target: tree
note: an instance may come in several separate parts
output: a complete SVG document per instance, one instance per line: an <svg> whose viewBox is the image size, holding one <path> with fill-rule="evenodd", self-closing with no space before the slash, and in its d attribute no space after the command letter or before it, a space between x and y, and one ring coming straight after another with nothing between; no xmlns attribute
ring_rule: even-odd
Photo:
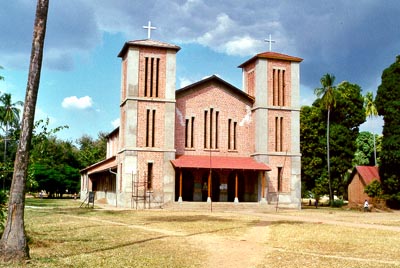
<svg viewBox="0 0 400 268"><path fill-rule="evenodd" d="M50 137L46 142L45 150L40 153L33 149L35 151L35 157L32 156L31 164L29 167L30 172L37 183L40 190L42 189L48 191L49 197L53 197L56 195L60 197L67 191L65 190L77 192L80 178L78 156L77 148L70 142L57 140L55 137Z"/></svg>
<svg viewBox="0 0 400 268"><path fill-rule="evenodd" d="M362 131L364 132L360 132L356 140L356 150L353 161L353 166L365 165L369 166L374 165L375 161L378 161L375 163L379 163L379 157L373 156L379 154L381 150L381 136L377 136L377 135L370 132Z"/></svg>
<svg viewBox="0 0 400 268"><path fill-rule="evenodd" d="M11 98L11 94L7 93L4 93L4 94L0 96L0 104L1 102L0 111L0 124L5 127L4 128L5 135L4 138L4 165L6 164L7 148L8 137L9 131L10 126L17 126L19 122L19 117L20 109L16 107L21 105L22 107L23 103L22 101L18 101L14 103L12 102ZM3 191L5 187L5 175L3 175Z"/></svg>
<svg viewBox="0 0 400 268"><path fill-rule="evenodd" d="M367 92L366 96L364 98L364 103L366 112L366 116L371 119L374 117L378 116L378 114L374 101L373 93L371 92ZM373 136L374 154L374 163L375 167L377 164L376 149L376 145L375 136L373 132Z"/></svg>
<svg viewBox="0 0 400 268"><path fill-rule="evenodd" d="M79 172L80 164L78 160L78 149L69 141L62 141L57 139L55 135L57 132L68 127L66 126L62 126L51 129L49 127L49 119L45 120L40 120L35 123L32 140L32 145L30 153L30 161L28 171L29 186L27 185L28 190L34 191L41 190L46 190L51 198L56 194L61 197L67 190L75 192L78 188L80 176Z"/></svg>
<svg viewBox="0 0 400 268"><path fill-rule="evenodd" d="M381 163L379 170L382 186L384 193L387 197L387 205L394 208L400 208L400 169L398 168L400 164L400 118L398 115L400 108L400 56L397 56L396 61L383 71L381 79L381 84L378 88L375 103L379 115L383 116L384 125L383 128L382 148L380 157Z"/></svg>
<svg viewBox="0 0 400 268"><path fill-rule="evenodd" d="M82 165L81 168L83 168L91 165L105 159L106 158L107 140L107 134L100 132L98 136L97 140L95 140L91 137L87 135L84 135L80 138L77 141L79 148L79 160Z"/></svg>
<svg viewBox="0 0 400 268"><path fill-rule="evenodd" d="M330 167L331 186L332 192L340 196L345 195L347 187L348 170L352 169L353 165L354 154L356 150L356 139L359 133L359 125L365 121L365 111L363 107L363 97L361 93L361 89L358 85L347 82L342 82L336 88L335 96L336 100L336 109L331 110L330 119ZM327 129L327 117L326 108L323 104L322 99L316 99L311 107L303 106L300 112L300 125L302 164L302 183L310 191L314 191L313 189L318 186L319 192L322 195L322 190L325 185L327 190L324 194L329 194L329 183L327 171L327 156L325 148L327 148L327 142L325 134Z"/></svg>
<svg viewBox="0 0 400 268"><path fill-rule="evenodd" d="M325 142L324 139L326 131L325 123L320 120L325 117L322 114L323 111L318 107L314 106L302 106L300 113L300 145L302 158L301 159L302 188L302 190L311 191L316 185L316 179L319 178L325 174L326 160ZM329 194L328 191L322 194Z"/></svg>
<svg viewBox="0 0 400 268"><path fill-rule="evenodd" d="M6 225L0 243L0 258L4 261L9 261L20 262L30 258L25 230L24 221L25 188L29 159L29 148L31 140L34 121L34 117L38 92L40 79L44 43L46 28L48 9L48 0L38 0L36 10L33 35L30 63L23 114L22 118L21 131L14 167L13 177L10 191L10 195Z"/></svg>
<svg viewBox="0 0 400 268"><path fill-rule="evenodd" d="M314 92L318 98L321 97L322 105L326 108L327 112L327 130L326 134L327 146L327 164L328 172L329 192L330 204L333 200L333 196L331 179L330 172L330 157L329 152L330 154L329 141L330 137L329 136L330 114L331 110L336 106L335 89L334 85L335 76L327 73L320 80L322 87L320 88L316 88Z"/></svg>

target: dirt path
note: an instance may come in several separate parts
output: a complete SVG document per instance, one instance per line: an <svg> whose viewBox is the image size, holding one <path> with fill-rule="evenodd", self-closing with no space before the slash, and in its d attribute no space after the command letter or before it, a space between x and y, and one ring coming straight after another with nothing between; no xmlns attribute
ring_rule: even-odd
<svg viewBox="0 0 400 268"><path fill-rule="evenodd" d="M233 268L240 267L255 267L263 261L266 253L265 242L263 241L268 241L269 233L265 231L267 230L264 225L258 225L250 228L244 235L233 238L206 235L202 235L193 237L197 243L200 242L208 252L208 258L206 267L228 267Z"/></svg>
<svg viewBox="0 0 400 268"><path fill-rule="evenodd" d="M233 237L227 236L220 236L216 234L193 234L142 225L129 224L121 223L110 220L105 220L95 217L89 218L89 220L110 224L117 225L154 232L168 236L184 237L185 241L197 247L207 251L208 259L204 261L206 267L227 267L231 268L254 267L267 267L262 264L268 253L274 251L284 251L284 249L273 248L268 246L266 242L269 240L270 232L269 222L274 221L291 221L344 226L385 230L400 232L400 226L394 226L357 222L352 221L331 219L324 214L309 216L290 215L277 213L266 214L242 211L241 214L255 216L260 219L260 224L249 227L245 233L241 235ZM352 260L352 258L340 256L313 254L320 257L344 259ZM378 263L393 264L397 265L400 263L381 260L370 260ZM88 220L88 219L79 216L72 216ZM353 260L362 261L362 259L353 258ZM229 215L224 212L224 216Z"/></svg>

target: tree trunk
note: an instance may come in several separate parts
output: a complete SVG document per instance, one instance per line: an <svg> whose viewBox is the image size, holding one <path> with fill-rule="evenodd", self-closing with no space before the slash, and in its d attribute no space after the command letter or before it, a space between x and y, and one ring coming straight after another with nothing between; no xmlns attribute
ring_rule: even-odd
<svg viewBox="0 0 400 268"><path fill-rule="evenodd" d="M29 253L29 248L27 242L24 225L25 186L29 159L29 146L31 141L37 97L38 93L43 53L43 49L46 27L49 0L38 0L37 4L33 35L30 63L22 121L20 138L14 164L14 170L10 193L7 220L5 227L4 232L0 241L0 257L2 261L20 262L30 258Z"/></svg>
<svg viewBox="0 0 400 268"><path fill-rule="evenodd" d="M329 192L329 204L332 206L334 199L333 200L332 186L330 170L330 142L329 144L330 138L330 133L329 129L330 125L330 109L328 109L327 122L327 160L328 174Z"/></svg>

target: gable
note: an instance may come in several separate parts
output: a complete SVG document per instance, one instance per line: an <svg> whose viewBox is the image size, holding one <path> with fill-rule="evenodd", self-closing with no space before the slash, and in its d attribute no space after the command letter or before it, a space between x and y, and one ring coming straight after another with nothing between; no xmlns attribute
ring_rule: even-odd
<svg viewBox="0 0 400 268"><path fill-rule="evenodd" d="M377 166L356 166L353 170L353 171L350 178L350 183L356 175L357 174L358 174L361 182L365 185L371 184L370 183L374 180L378 180L380 183L380 180L379 171Z"/></svg>
<svg viewBox="0 0 400 268"><path fill-rule="evenodd" d="M204 90L208 88L218 88L226 94L233 96L240 99L248 104L254 103L254 98L249 95L241 90L220 78L214 75L187 86L176 91L176 98L177 100L183 97L190 95L198 95L200 91Z"/></svg>

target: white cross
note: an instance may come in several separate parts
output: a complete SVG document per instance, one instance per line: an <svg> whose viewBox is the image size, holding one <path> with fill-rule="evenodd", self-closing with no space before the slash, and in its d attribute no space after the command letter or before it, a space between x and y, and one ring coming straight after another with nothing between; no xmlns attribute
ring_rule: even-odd
<svg viewBox="0 0 400 268"><path fill-rule="evenodd" d="M271 33L269 36L269 39L265 39L264 41L269 43L269 51L272 51L272 43L275 43L275 40L272 40Z"/></svg>
<svg viewBox="0 0 400 268"><path fill-rule="evenodd" d="M148 33L148 39L152 38L151 37L151 30L156 30L156 27L152 27L151 25L151 21L149 21L147 26L143 26L144 29L147 29Z"/></svg>

